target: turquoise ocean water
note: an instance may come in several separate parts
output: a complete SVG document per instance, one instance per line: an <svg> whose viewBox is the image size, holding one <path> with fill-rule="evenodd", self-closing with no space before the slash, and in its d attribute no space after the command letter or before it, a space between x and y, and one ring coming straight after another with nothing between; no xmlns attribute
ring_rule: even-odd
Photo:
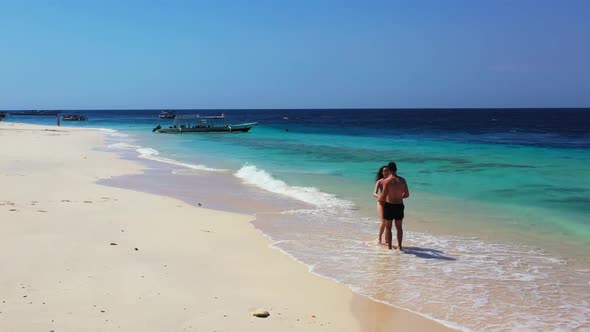
<svg viewBox="0 0 590 332"><path fill-rule="evenodd" d="M273 240L273 246L309 266L313 272L345 284L357 292L466 330L590 330L590 217L590 112L586 110L234 110L225 112L230 122L259 121L259 125L247 134L168 135L151 133L152 126L172 122L157 119L154 111L88 111L89 123L63 124L108 129L108 149L159 163L162 171L185 182L231 176L242 187L259 191L269 208L258 208L254 224ZM398 162L399 174L407 178L412 196L406 201L405 253L392 253L374 244L379 223L372 194L376 170L391 160ZM4 121L53 124L56 119L12 116ZM190 196L190 187L182 192Z"/></svg>

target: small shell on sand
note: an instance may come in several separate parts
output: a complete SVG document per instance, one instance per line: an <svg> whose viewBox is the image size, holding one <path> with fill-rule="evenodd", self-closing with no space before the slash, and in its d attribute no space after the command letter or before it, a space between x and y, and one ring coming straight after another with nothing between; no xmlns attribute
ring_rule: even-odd
<svg viewBox="0 0 590 332"><path fill-rule="evenodd" d="M271 315L270 314L268 311L260 309L257 310L253 312L253 316L255 316L261 318L265 318Z"/></svg>

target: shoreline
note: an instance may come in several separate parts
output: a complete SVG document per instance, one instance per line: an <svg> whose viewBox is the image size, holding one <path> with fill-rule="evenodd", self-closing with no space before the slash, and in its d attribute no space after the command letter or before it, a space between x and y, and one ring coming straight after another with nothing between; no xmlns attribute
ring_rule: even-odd
<svg viewBox="0 0 590 332"><path fill-rule="evenodd" d="M455 327L459 329L466 329L473 328L474 324L480 323L485 320L484 316L489 316L492 321L495 319L491 316L495 309L493 308L479 315L468 309L461 317L471 317L469 322L464 321L459 317L452 320L454 322L460 322L462 326L441 320L437 317L445 317L446 306L443 306L434 313L427 311L433 308L429 303L439 301L441 296L451 301L447 302L442 301L439 303L457 304L463 301L455 301L453 297L457 295L461 296L461 292L455 295L449 294L446 289L462 289L461 281L453 282L457 276L450 275L444 272L446 269L444 264L435 269L442 273L440 282L446 282L449 287L432 291L428 291L428 287L424 287L414 284L417 288L419 294L425 291L427 300L423 302L427 307L424 313L413 303L405 301L401 299L398 292L402 288L411 289L412 287L394 287L397 291L392 291L393 297L387 295L383 297L384 293L373 293L374 287L369 281L368 285L364 279L359 283L352 282L342 274L333 274L334 270L327 269L323 268L328 261L319 259L305 259L305 256L301 256L302 252L297 252L297 249L287 244L291 240L280 236L274 237L277 233L269 232L273 228L277 228L273 224L278 221L275 214L275 220L265 220L266 224L261 224L259 218L253 222L255 227L276 244L273 246L307 267L312 273L339 283L353 290L354 292L388 305L412 312L428 319L431 319L451 327ZM487 246L492 246L501 257L490 257L491 261L498 262L502 267L500 272L490 270L490 265L484 266L480 266L481 270L475 270L473 275L476 279L486 275L494 276L491 283L481 279L479 284L474 284L482 290L499 287L504 288L512 286L520 287L519 283L525 279L521 273L526 272L526 267L532 264L534 269L538 269L534 266L540 260L551 265L549 269L560 270L549 279L556 277L563 280L561 276L557 276L556 274L562 274L566 271L561 271L562 267L566 264L570 270L575 267L565 261L547 254L545 251L538 251L537 247L519 246L515 247L493 241L484 241ZM418 251L414 251L410 256L414 256L419 260L411 259L406 259L390 261L387 265L393 268L397 266L410 267L410 269L418 267L423 262L430 260L434 262L436 258L446 260L453 261L453 255L459 262L460 268L473 262L479 262L480 260L476 253L467 252L463 249L459 251L448 249L453 247L456 248L464 244L468 247L482 247L477 238L461 237L450 239L446 235L442 241L456 241L443 249L442 256L440 250L433 250L430 252L421 251L422 248L417 247ZM224 183L223 181L217 182L215 179L219 180L218 173L200 172L191 171L187 173L177 168L181 164L175 163L172 166L168 163L149 161L149 163L153 163L159 170L168 175L156 180L155 182L179 184L187 185L193 188L189 191L194 194L199 192L193 189L213 183ZM499 292L499 296L492 294L479 292L474 294L463 294L468 301L474 301L473 305L477 305L480 298L489 301L494 302L498 301L502 303L506 302L511 303L511 299L508 299ZM430 240L440 240L439 235L428 232L426 233L439 239L434 239L430 236L418 238L417 234L413 234L410 230L408 238L412 244L412 240L416 235L416 240L413 241L414 245L429 248L442 249L441 243L434 243ZM158 188L154 191L139 187L135 184L123 180L119 185L123 188L162 194ZM375 248L368 248L364 247L347 248L354 251L359 250L360 255L357 255L359 259L372 259L369 257L375 253L366 251L374 251ZM428 279L428 276L431 272L427 270L422 271L428 275L423 275L417 277L414 275L415 282L436 285L440 283L436 280ZM411 275L411 271L408 273L400 273L403 277L399 279L398 274L392 271L382 271L378 272L383 276L390 276L390 278L401 280ZM511 252L521 252L524 248L526 256L522 261L515 262L519 265L514 265L513 255ZM143 163L144 159L137 156L141 149L136 150L132 149L127 153L131 159L137 159ZM358 229L348 229L357 235L348 238L348 241L352 240L354 242L359 238L368 239L365 235L358 233ZM187 183L187 179L197 177L199 173L203 175L204 180ZM529 280L537 280L540 275L533 271L532 273L527 273ZM304 232L308 232L320 225L311 223ZM234 179L235 175L231 172L226 172L222 177ZM286 224L282 224L279 222L277 227L283 227L287 225L287 232L294 231ZM251 192L241 195L246 197L259 195L260 194ZM186 199L180 196L174 196L189 203L194 202L190 199ZM275 203L281 199L279 195L274 195L272 199ZM325 250L320 250L314 245L313 250L317 253L325 252ZM249 186L240 185L239 192L243 192L244 188ZM505 280L514 279L514 283L506 284ZM579 284L578 281L567 286L572 287ZM141 175L134 178L141 180L145 175ZM447 266L457 268L455 263ZM265 219L267 213L263 213L262 219ZM350 268L355 269L355 265L348 265ZM296 232L304 230L300 228L294 230ZM237 199L241 201L247 198L242 197ZM223 209L227 209L230 205L219 208ZM401 300L401 306L395 305ZM189 175L191 176L179 176L180 174ZM544 294L550 294L553 291L549 291ZM570 303L570 300L565 300L566 303ZM362 279L368 274L363 274ZM135 177L133 176L126 178L129 179ZM448 253L446 258L443 254ZM232 201L232 206L236 202ZM262 217L259 213L257 217ZM292 220L299 222L302 220ZM409 226L413 229L417 227ZM541 277L545 273L542 271ZM527 285L522 285L522 287L527 287ZM482 329L484 325L479 325ZM291 239L296 241L299 239ZM377 265L373 267L379 268ZM409 293L405 291L401 293ZM310 230L309 226L313 227ZM572 272L577 274L577 271Z"/></svg>
<svg viewBox="0 0 590 332"><path fill-rule="evenodd" d="M545 228L546 224L542 222L537 222L532 216L528 222L518 210L522 208L517 206L484 202L471 202L464 206L464 199L460 197L439 195L434 193L413 191L413 198L407 202L407 207L411 214L406 221L411 223L413 230L435 236L461 236L467 238L477 237L491 244L523 246L531 250L543 250L556 259L563 259L578 266L588 266L590 261L584 254L590 243L582 237L572 239L572 231L555 228ZM349 187L343 192L329 186L321 185L317 183L294 184L284 178L274 177L268 173L272 168L266 168L251 164L261 173L269 176L271 180L279 180L286 183L290 187L296 187L300 186L318 190L323 194L333 195L345 202L363 205L358 209L360 218L372 218L376 219L372 202L366 203L370 200L358 195L358 190L351 191ZM218 170L209 168L208 159L203 166L201 161L192 161L185 157L177 160L164 157L166 153L164 148L162 155L146 156L141 151L140 162L151 161L158 163L165 163L169 167L190 168L197 171L201 169ZM157 152L158 145L153 144L142 146L142 150L151 150ZM262 187L260 183L252 184L264 190L268 190L262 180ZM131 159L138 159L134 148ZM512 216L517 214L517 223L511 220ZM529 231L528 227L541 225ZM362 192L373 190L367 187ZM461 206L461 209L454 209L455 206ZM167 159L167 161L158 161L158 159ZM552 212L548 208L547 215ZM246 174L256 176L261 174ZM523 210L531 209L525 206ZM501 213L496 215L499 208ZM286 194L292 199L290 193ZM238 172L243 171L243 166ZM504 209L512 212L501 211Z"/></svg>
<svg viewBox="0 0 590 332"><path fill-rule="evenodd" d="M96 147L105 147L103 135L90 129L1 123L0 140L8 147L18 144L18 149L11 148L0 159L0 176L5 177L2 202L10 201L19 211L10 211L5 204L0 211L2 221L18 218L20 222L6 226L19 241L6 241L1 246L4 252L23 252L21 259L33 265L51 262L67 270L48 269L55 280L65 279L71 282L69 292L62 292L61 286L47 282L47 271L29 267L15 266L0 286L8 301L0 305L0 325L10 330L37 330L41 325L59 330L93 324L92 329L117 328L103 319L111 310L101 311L91 307L89 302L108 302L118 313L111 317L110 322L117 321L122 328L138 329L140 323L146 329L209 327L220 330L249 326L254 330L349 330L354 325L358 331L384 331L388 327L409 330L452 330L437 322L406 310L377 302L354 292L344 285L308 272L306 268L278 250L272 250L272 244L252 223L252 216L197 207L168 197L121 189L97 184L97 180L128 174L142 174L146 168L128 160L123 160L112 152L96 151ZM60 264L54 253L66 254L73 248L81 249L91 246L92 253L74 252L73 264ZM112 251L131 238L142 244L140 249L117 255ZM271 318L264 320L253 318L247 313L257 306L266 306L271 312ZM147 304L141 300L158 297L150 291L155 286L171 297ZM151 273L153 280L147 288L136 275L138 271ZM205 272L185 266L187 260L194 261L212 269ZM19 300L14 286L20 282L30 292ZM164 318L169 326L145 324L152 316ZM57 243L49 242L40 248L35 239L50 237L61 239ZM37 300L44 297L51 298L44 310L38 315ZM122 298L108 301L112 295L100 294L99 290L117 290ZM206 304L195 300L195 293L212 295L217 292L222 296L209 296ZM59 207L63 202L55 193L70 195L68 208ZM167 260L177 263L176 269L163 270L160 264ZM0 259L7 266L14 265L14 256L2 255ZM92 289L87 274L90 270L100 282ZM70 196L107 205L108 209L99 208L85 200L75 202ZM184 314L179 301L193 307L192 314ZM65 325L51 324L47 312L60 319ZM227 243L241 243L240 250L229 249ZM118 238L117 246L108 245L109 237ZM102 269L88 259L96 259L106 268ZM86 224L94 233L78 224L85 219ZM81 314L75 316L71 308L80 308ZM21 133L15 138L7 127ZM31 229L26 223L36 224L41 229ZM33 299L35 303L27 307L26 299ZM24 202L35 202L34 207L26 206ZM103 199L117 195L117 201ZM91 169L86 169L89 160L93 163ZM272 262L272 270L263 262ZM79 273L69 277L71 269ZM179 312L165 312L176 307ZM68 241L76 243L79 247L72 247ZM251 269L239 266L245 262ZM207 243L204 248L194 243ZM61 235L54 228L67 232ZM217 315L226 310L226 317ZM135 257L145 252L147 257ZM43 324L40 316L47 316ZM54 308L50 302L58 302ZM44 226L49 221L52 227Z"/></svg>

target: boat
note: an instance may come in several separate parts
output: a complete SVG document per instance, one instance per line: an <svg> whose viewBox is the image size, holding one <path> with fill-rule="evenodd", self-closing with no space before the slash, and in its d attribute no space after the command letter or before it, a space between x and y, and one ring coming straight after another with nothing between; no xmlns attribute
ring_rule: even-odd
<svg viewBox="0 0 590 332"><path fill-rule="evenodd" d="M224 114L218 116L183 115L177 115L173 124L167 128L163 128L160 124L151 131L151 132L181 134L182 133L227 133L248 132L253 126L257 125L257 122L244 123L238 124L227 124Z"/></svg>
<svg viewBox="0 0 590 332"><path fill-rule="evenodd" d="M159 117L160 118L167 119L171 119L175 118L176 114L176 112L172 110L164 110L160 112Z"/></svg>
<svg viewBox="0 0 590 332"><path fill-rule="evenodd" d="M11 116L12 115L19 116L24 115L43 116L53 116L58 115L62 112L61 111L57 111L37 110L32 110L28 111L13 111L9 112Z"/></svg>
<svg viewBox="0 0 590 332"><path fill-rule="evenodd" d="M63 121L87 121L88 119L87 117L78 113L74 113L76 114L72 114L64 115L62 117Z"/></svg>

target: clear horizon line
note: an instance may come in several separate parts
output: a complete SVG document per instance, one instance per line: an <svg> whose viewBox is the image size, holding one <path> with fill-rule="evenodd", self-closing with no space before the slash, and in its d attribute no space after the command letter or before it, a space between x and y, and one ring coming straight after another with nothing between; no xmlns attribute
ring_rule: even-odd
<svg viewBox="0 0 590 332"><path fill-rule="evenodd" d="M402 107L333 107L315 108L311 107L299 108L164 108L80 108L46 108L41 109L37 108L17 109L6 109L0 110L0 112L23 111L162 111L160 110L191 111L199 110L208 111L229 111L252 110L339 110L478 110L482 109L495 110L512 110L565 109L590 109L590 105L583 107Z"/></svg>

